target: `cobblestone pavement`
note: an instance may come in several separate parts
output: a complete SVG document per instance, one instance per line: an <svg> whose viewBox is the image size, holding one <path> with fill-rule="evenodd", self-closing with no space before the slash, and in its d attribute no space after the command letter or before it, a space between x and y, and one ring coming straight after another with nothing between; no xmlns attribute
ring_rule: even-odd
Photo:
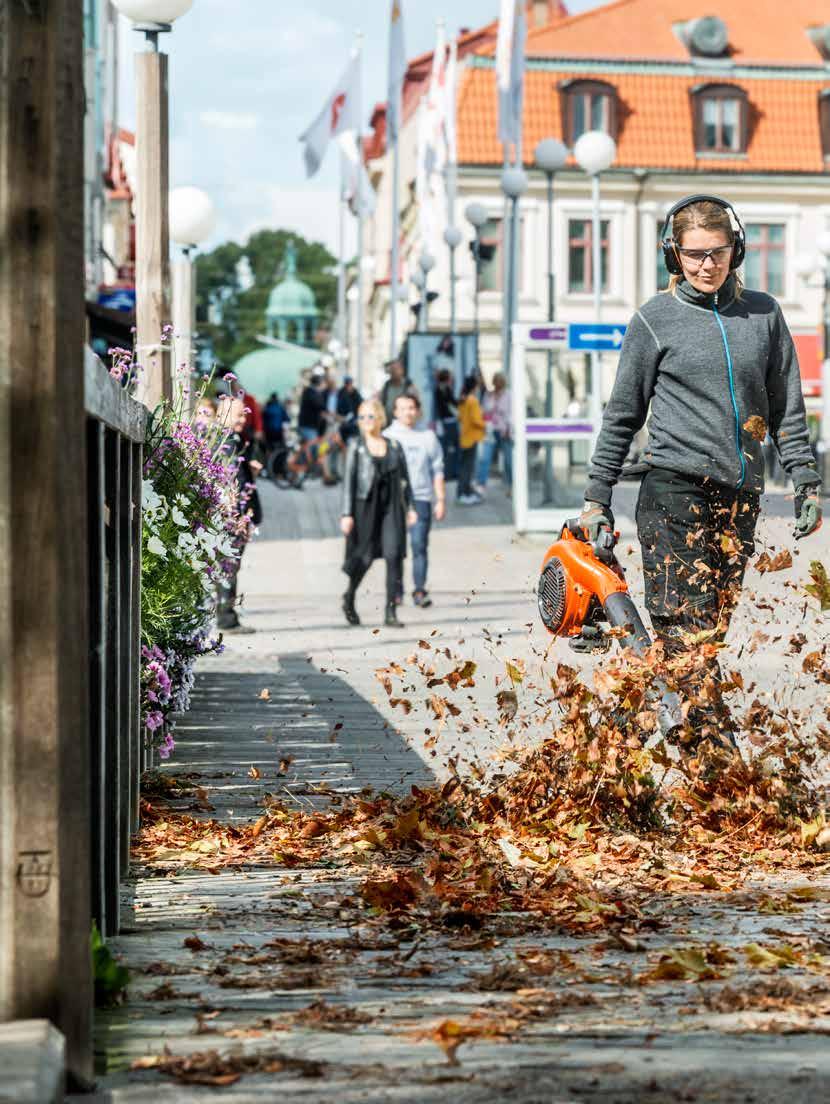
<svg viewBox="0 0 830 1104"><path fill-rule="evenodd" d="M249 868L215 874L180 870L172 857L169 870L139 871L125 890L124 932L112 945L134 973L127 1004L98 1018L101 1100L134 1102L199 1101L364 1102L564 1102L787 1101L791 1104L830 1098L830 986L824 977L793 968L778 984L801 996L799 1011L724 1011L713 993L756 983L759 975L738 964L728 982L638 984L638 975L669 948L715 940L728 948L785 939L792 946L822 946L830 916L830 876L814 878L808 894L796 894L805 877L765 879L736 893L677 894L654 901L651 919L631 949L595 934L582 939L506 916L485 932L462 930L421 937L408 928L385 929L356 905L355 884L331 869ZM477 706L484 717L494 715L495 679L508 655L536 663L547 643L536 619L532 591L545 540L515 535L509 525L509 505L498 488L480 508L454 508L432 539L431 610L402 607L403 630L382 628L382 575L376 564L357 603L364 625L347 629L340 613L342 545L333 533L338 510L337 495L314 486L299 494L263 488L267 518L258 540L247 549L241 579L244 619L257 633L231 638L224 655L202 662L191 712L180 722L176 757L164 771L185 780L220 819L248 820L258 816L267 793L301 804L322 802L321 790L401 789L445 779L451 760L488 769L500 738L482 727L466 735L448 729L434 744L420 717L392 712L373 672L410 652L429 634L477 663ZM174 1054L213 1050L282 1059L282 1072L252 1073L224 1089L172 1084L151 1071L127 1071L133 1059L160 1054L165 1046ZM803 613L794 588L785 606L763 612L746 602L735 622L731 657L765 687L786 677L785 661L775 647L741 657L741 649L760 626L771 637L797 630ZM454 1065L427 1035L441 1020L467 1020L472 1014L503 1027L461 1045ZM807 558L829 559L830 533L826 527L786 575L750 576L749 588L763 595L804 574ZM778 548L788 542L790 502L772 498L762 538ZM620 549L635 595L641 590L630 522L625 521ZM516 980L517 964L539 955L552 966L545 974ZM207 947L198 953L183 945L195 933ZM575 659L557 643L549 658ZM619 513L632 516L631 490ZM758 910L760 896L781 906ZM290 771L279 774L278 761L291 758Z"/></svg>

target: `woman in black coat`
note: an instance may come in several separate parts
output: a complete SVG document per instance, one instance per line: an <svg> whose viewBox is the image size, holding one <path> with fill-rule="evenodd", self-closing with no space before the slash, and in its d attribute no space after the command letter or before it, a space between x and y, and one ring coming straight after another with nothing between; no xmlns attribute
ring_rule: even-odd
<svg viewBox="0 0 830 1104"><path fill-rule="evenodd" d="M386 560L386 607L385 622L387 626L402 627L397 617L396 599L401 590L403 563L406 552L406 530L417 522L404 452L398 442L384 437L382 433L385 423L384 408L375 399L361 403L357 417L360 437L349 442L345 466L341 530L346 538L346 551L343 569L349 577L349 585L343 597L343 611L349 625L361 624L355 606L356 591L376 557Z"/></svg>

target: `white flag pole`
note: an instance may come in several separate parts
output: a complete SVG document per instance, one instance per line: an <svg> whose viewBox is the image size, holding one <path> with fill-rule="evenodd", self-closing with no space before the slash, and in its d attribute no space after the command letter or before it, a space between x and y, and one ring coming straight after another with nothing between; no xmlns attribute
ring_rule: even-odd
<svg viewBox="0 0 830 1104"><path fill-rule="evenodd" d="M363 177L363 32L359 30L353 47L357 54L359 70L358 83L358 130L356 135L358 152L358 180L357 184L358 220L358 316L357 320L358 340L358 389L362 395L365 384L363 376Z"/></svg>
<svg viewBox="0 0 830 1104"><path fill-rule="evenodd" d="M339 254L337 296L337 316L338 320L337 335L340 347L337 357L339 373L342 376L347 355L346 276L345 214L346 206L346 160L341 151L340 156L340 173L341 177L338 201L338 238Z"/></svg>
<svg viewBox="0 0 830 1104"><path fill-rule="evenodd" d="M389 360L395 359L397 355L397 309L399 297L399 247L400 225L399 198L400 174L399 137L396 135L392 152L393 160L392 187L392 231L390 301L390 349Z"/></svg>
<svg viewBox="0 0 830 1104"><path fill-rule="evenodd" d="M506 378L510 380L512 333L512 324L518 320L520 274L519 270L520 258L521 223L520 214L520 195L513 199L511 238L512 255L511 260L512 278L511 282L510 327L508 334L508 358ZM518 102L516 106L516 113L518 117L515 140L515 164L519 169L523 169L523 106L524 80L522 79L518 92ZM517 19L519 26L514 41L514 50L519 51L519 63L524 69L525 61L524 55L525 45L525 12L520 9Z"/></svg>

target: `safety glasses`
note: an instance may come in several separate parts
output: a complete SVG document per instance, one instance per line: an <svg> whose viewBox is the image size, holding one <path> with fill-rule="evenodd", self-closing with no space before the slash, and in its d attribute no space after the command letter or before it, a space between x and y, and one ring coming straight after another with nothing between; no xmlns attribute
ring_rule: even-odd
<svg viewBox="0 0 830 1104"><path fill-rule="evenodd" d="M729 262L734 247L730 244L706 250L694 249L687 249L676 247L677 251L687 266L693 270L700 269L707 259L711 259L714 265L718 267Z"/></svg>

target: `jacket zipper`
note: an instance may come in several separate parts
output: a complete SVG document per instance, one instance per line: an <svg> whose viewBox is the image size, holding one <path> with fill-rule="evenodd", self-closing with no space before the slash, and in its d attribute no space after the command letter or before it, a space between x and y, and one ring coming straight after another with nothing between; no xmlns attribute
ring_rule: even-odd
<svg viewBox="0 0 830 1104"><path fill-rule="evenodd" d="M718 292L714 292L713 312L720 330L726 358L730 394L735 421L736 449L740 465L740 478L737 484L737 490L743 486L746 478L746 463L743 452L742 443L740 418L735 390L733 364L725 328L718 310Z"/></svg>

